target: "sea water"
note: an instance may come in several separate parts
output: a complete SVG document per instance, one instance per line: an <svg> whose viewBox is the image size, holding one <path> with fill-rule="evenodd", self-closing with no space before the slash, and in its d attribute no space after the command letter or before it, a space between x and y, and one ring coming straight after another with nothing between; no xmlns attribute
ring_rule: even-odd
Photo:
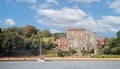
<svg viewBox="0 0 120 69"><path fill-rule="evenodd" d="M47 61L43 62L31 61L0 61L0 69L120 69L120 61Z"/></svg>

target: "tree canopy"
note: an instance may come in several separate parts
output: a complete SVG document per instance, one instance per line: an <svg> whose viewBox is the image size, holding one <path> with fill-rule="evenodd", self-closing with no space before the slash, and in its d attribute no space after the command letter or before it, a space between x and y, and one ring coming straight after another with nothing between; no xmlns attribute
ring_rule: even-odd
<svg viewBox="0 0 120 69"><path fill-rule="evenodd" d="M52 34L48 31L50 30L43 29L45 30L41 31L37 29L32 25L27 25L27 26L19 28L20 27L15 27L5 28L1 29L0 27L0 56L11 56L16 54L19 55L24 55L22 54L29 55L38 55L39 53L40 41L41 43L42 49L43 50L52 50L56 46L53 42L54 38L55 37L51 36L55 34ZM48 41L43 40L45 39L47 40ZM46 39L50 39L51 40L48 40ZM41 41L40 40L41 38Z"/></svg>
<svg viewBox="0 0 120 69"><path fill-rule="evenodd" d="M108 46L103 48L103 53L106 54L111 54L120 55L120 31L119 31L116 33L117 37L115 38L111 38L108 42Z"/></svg>

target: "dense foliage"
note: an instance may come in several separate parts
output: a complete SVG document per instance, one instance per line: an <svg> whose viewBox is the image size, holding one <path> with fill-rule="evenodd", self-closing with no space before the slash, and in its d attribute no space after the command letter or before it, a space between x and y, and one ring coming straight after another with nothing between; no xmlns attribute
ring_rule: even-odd
<svg viewBox="0 0 120 69"><path fill-rule="evenodd" d="M115 38L111 38L108 42L108 46L106 46L102 48L102 52L105 54L109 54L120 55L120 31L117 32L117 37Z"/></svg>
<svg viewBox="0 0 120 69"><path fill-rule="evenodd" d="M43 41L44 37L45 38L53 37L51 38L55 39L58 37L54 36L56 33L55 34L51 34L48 29L47 31L46 29L42 31L41 31L37 29L33 26L31 25L27 25L27 26L19 28L17 27L5 28L1 29L0 27L0 56L31 56L38 55L39 53L40 44L41 44L42 50L53 50L51 49L55 48L56 45L54 44L52 40L46 41L48 42Z"/></svg>
<svg viewBox="0 0 120 69"><path fill-rule="evenodd" d="M91 56L94 58L120 58L120 55L108 54L110 55L104 54L99 54Z"/></svg>
<svg viewBox="0 0 120 69"><path fill-rule="evenodd" d="M71 56L76 53L76 50L72 49L68 50L70 51L65 51L59 50L58 49L57 54L59 57L70 56Z"/></svg>
<svg viewBox="0 0 120 69"><path fill-rule="evenodd" d="M56 34L52 34L52 37L56 39L58 39L66 36L66 33L54 33Z"/></svg>
<svg viewBox="0 0 120 69"><path fill-rule="evenodd" d="M89 54L93 54L94 53L94 49L89 49L91 50L81 50L81 54L84 55Z"/></svg>

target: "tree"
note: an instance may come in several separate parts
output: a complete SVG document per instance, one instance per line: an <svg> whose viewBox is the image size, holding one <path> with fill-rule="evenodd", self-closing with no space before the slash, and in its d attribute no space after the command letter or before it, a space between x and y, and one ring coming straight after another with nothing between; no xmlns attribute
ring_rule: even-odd
<svg viewBox="0 0 120 69"><path fill-rule="evenodd" d="M1 47L3 40L3 33L0 27L0 47Z"/></svg>
<svg viewBox="0 0 120 69"><path fill-rule="evenodd" d="M24 37L31 37L33 33L34 34L37 34L37 30L38 31L35 27L31 25L28 25L22 28L22 32Z"/></svg>
<svg viewBox="0 0 120 69"><path fill-rule="evenodd" d="M112 48L118 46L120 46L120 31L118 31L117 34L117 38L113 38L108 41L108 45Z"/></svg>
<svg viewBox="0 0 120 69"><path fill-rule="evenodd" d="M108 46L111 48L113 48L115 45L116 47L116 41L115 43L116 39L115 38L111 38L108 42Z"/></svg>
<svg viewBox="0 0 120 69"><path fill-rule="evenodd" d="M31 48L32 40L29 38L24 38L24 47L22 47L26 50L30 50Z"/></svg>
<svg viewBox="0 0 120 69"><path fill-rule="evenodd" d="M111 49L111 53L116 55L120 55L120 45L119 47L115 47Z"/></svg>
<svg viewBox="0 0 120 69"><path fill-rule="evenodd" d="M45 45L44 44L44 49L48 50L52 49L56 47L56 44L52 43L54 42L54 38L52 37L46 37L48 38L44 38L42 39Z"/></svg>
<svg viewBox="0 0 120 69"><path fill-rule="evenodd" d="M39 54L40 44L40 39L35 37L37 36L35 35L34 34L34 38L30 38L32 39L31 49L32 53L30 54L34 55L38 55Z"/></svg>
<svg viewBox="0 0 120 69"><path fill-rule="evenodd" d="M45 47L46 50L49 50L55 48L55 44L53 42L49 41L48 41Z"/></svg>
<svg viewBox="0 0 120 69"><path fill-rule="evenodd" d="M15 32L19 34L20 35L22 35L22 29L17 27L13 27L11 28L7 28L6 31Z"/></svg>
<svg viewBox="0 0 120 69"><path fill-rule="evenodd" d="M47 29L43 30L42 35L44 38L49 37L51 37L51 32L50 34L49 30L45 30Z"/></svg>
<svg viewBox="0 0 120 69"><path fill-rule="evenodd" d="M63 57L64 57L64 52L62 50L58 50L57 52L58 56Z"/></svg>
<svg viewBox="0 0 120 69"><path fill-rule="evenodd" d="M2 47L4 51L4 55L12 54L17 50L22 48L23 44L23 39L22 38L18 33L14 32L9 32L11 31L7 32L5 31L3 32L4 36L3 43Z"/></svg>
<svg viewBox="0 0 120 69"><path fill-rule="evenodd" d="M108 46L104 47L103 49L103 53L106 54L111 54L120 55L120 31L117 32L117 37L115 38L110 39L108 42Z"/></svg>
<svg viewBox="0 0 120 69"><path fill-rule="evenodd" d="M3 54L3 50L2 46L3 42L3 37L4 39L2 29L0 27L0 56L4 55Z"/></svg>
<svg viewBox="0 0 120 69"><path fill-rule="evenodd" d="M120 31L118 31L117 34L117 38L120 38Z"/></svg>
<svg viewBox="0 0 120 69"><path fill-rule="evenodd" d="M42 38L40 39L47 38L51 37L51 34L48 29L47 31L46 29L42 31L41 31L37 29L33 26L31 25L27 25L27 26L19 28L17 27L3 28L2 30L0 27L0 56L3 56L1 55L5 56L5 55L9 56L9 54L18 56L16 54L16 53L20 53L18 55L20 54L21 56L21 53L25 53L26 55L30 54L28 55L37 55L39 50L39 42L40 44L39 39ZM41 44L42 50L45 49L43 50L48 50L52 49L56 46L53 42L53 40L48 40L50 41L45 42L42 40L41 39Z"/></svg>
<svg viewBox="0 0 120 69"><path fill-rule="evenodd" d="M116 44L117 47L120 47L120 31L117 32Z"/></svg>
<svg viewBox="0 0 120 69"><path fill-rule="evenodd" d="M53 34L52 35L52 36L55 40L63 37L66 37L66 33L55 33Z"/></svg>
<svg viewBox="0 0 120 69"><path fill-rule="evenodd" d="M110 47L109 46L105 46L102 50L104 54L110 54L111 52L110 51Z"/></svg>

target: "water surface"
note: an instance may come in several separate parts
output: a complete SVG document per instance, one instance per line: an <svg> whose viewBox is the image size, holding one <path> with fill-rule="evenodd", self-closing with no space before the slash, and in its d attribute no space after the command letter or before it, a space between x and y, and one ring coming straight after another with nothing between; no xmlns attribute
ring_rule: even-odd
<svg viewBox="0 0 120 69"><path fill-rule="evenodd" d="M31 61L0 61L0 69L120 69L120 61L47 61L43 62Z"/></svg>

